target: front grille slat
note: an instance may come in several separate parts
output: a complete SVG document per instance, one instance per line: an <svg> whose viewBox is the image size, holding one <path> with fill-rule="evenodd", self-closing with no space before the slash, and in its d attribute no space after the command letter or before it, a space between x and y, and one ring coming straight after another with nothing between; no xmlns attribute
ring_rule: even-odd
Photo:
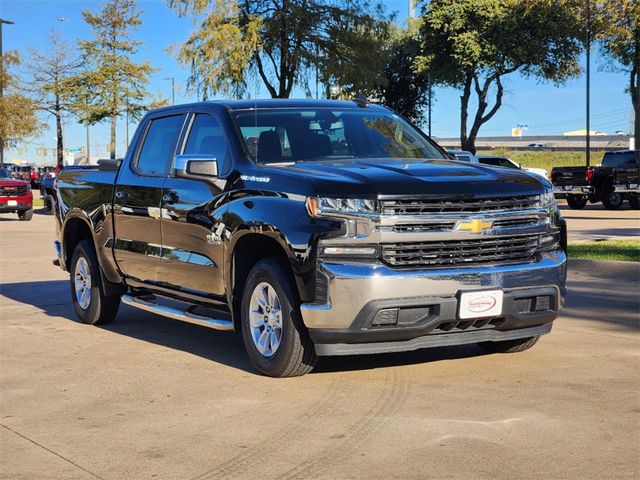
<svg viewBox="0 0 640 480"><path fill-rule="evenodd" d="M0 196L5 197L17 197L26 195L27 191L27 186L15 186L17 187L9 186L0 187Z"/></svg>
<svg viewBox="0 0 640 480"><path fill-rule="evenodd" d="M538 235L529 235L527 236L513 236L498 238L491 238L476 240L454 240L447 242L429 242L386 244L382 245L382 260L393 267L443 266L479 264L494 264L532 261L538 245Z"/></svg>
<svg viewBox="0 0 640 480"><path fill-rule="evenodd" d="M416 215L444 213L473 213L522 210L536 208L540 206L540 199L538 195L532 195L528 196L519 196L495 198L477 199L463 199L449 200L422 198L420 199L381 199L380 201L382 215Z"/></svg>

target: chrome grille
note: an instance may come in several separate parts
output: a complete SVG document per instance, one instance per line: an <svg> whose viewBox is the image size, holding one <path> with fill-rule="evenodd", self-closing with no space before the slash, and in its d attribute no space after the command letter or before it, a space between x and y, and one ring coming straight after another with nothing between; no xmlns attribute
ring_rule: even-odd
<svg viewBox="0 0 640 480"><path fill-rule="evenodd" d="M416 215L446 213L466 213L489 212L522 210L539 207L539 196L535 195L520 196L474 199L457 199L451 200L434 198L380 199L381 212L384 215Z"/></svg>
<svg viewBox="0 0 640 480"><path fill-rule="evenodd" d="M24 196L27 191L27 187L23 185L24 186L8 186L0 187L0 196L5 197L9 197Z"/></svg>
<svg viewBox="0 0 640 480"><path fill-rule="evenodd" d="M538 244L538 235L522 235L524 236L493 237L469 240L436 241L386 244L382 244L382 260L393 267L452 266L490 264L524 263L533 261Z"/></svg>
<svg viewBox="0 0 640 480"><path fill-rule="evenodd" d="M457 221L428 220L426 221L407 223L398 223L391 226L386 226L381 228L382 231L392 231L397 233L406 232L439 232L454 231ZM526 217L522 218L499 218L492 221L493 225L492 228L505 228L528 227L537 225L541 222L539 217Z"/></svg>

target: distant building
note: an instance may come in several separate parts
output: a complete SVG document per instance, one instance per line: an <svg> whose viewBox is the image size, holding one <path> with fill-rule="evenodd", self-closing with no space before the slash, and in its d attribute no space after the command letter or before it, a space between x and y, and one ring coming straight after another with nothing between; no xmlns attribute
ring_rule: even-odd
<svg viewBox="0 0 640 480"><path fill-rule="evenodd" d="M588 130L584 129L578 129L580 130L569 131L562 134L564 136L586 136ZM590 129L589 134L592 136L604 136L609 135L605 132L602 132L591 130Z"/></svg>

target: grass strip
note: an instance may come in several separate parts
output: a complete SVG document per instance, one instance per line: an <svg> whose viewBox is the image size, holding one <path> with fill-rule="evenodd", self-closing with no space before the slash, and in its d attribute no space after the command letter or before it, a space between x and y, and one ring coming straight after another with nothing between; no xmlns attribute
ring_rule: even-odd
<svg viewBox="0 0 640 480"><path fill-rule="evenodd" d="M626 261L640 262L640 240L604 240L602 241L592 241L569 244L568 249L568 254L569 258L577 258L593 260Z"/></svg>

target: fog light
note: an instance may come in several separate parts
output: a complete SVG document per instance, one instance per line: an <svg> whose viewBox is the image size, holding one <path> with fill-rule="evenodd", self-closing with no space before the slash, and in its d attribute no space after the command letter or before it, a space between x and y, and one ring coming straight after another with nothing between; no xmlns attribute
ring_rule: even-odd
<svg viewBox="0 0 640 480"><path fill-rule="evenodd" d="M383 309L379 311L374 318L371 324L373 326L394 325L397 323L398 309L394 308L395 309Z"/></svg>

